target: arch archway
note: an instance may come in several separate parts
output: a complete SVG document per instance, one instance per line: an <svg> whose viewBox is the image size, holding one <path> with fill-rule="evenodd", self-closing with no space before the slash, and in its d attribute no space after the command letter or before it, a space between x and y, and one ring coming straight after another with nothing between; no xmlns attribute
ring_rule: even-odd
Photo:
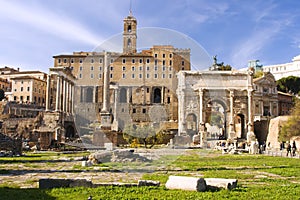
<svg viewBox="0 0 300 200"><path fill-rule="evenodd" d="M239 113L235 118L235 123L234 121L236 134L238 138L246 139L246 133L245 126L246 128L245 120L245 116L241 113Z"/></svg>
<svg viewBox="0 0 300 200"><path fill-rule="evenodd" d="M219 139L227 139L227 132L228 128L227 119L227 106L225 102L223 100L219 99L210 99L207 103L206 112L205 110L206 122L206 126L208 134L208 138Z"/></svg>
<svg viewBox="0 0 300 200"><path fill-rule="evenodd" d="M159 88L155 88L154 90L153 99L153 103L161 103L161 89Z"/></svg>
<svg viewBox="0 0 300 200"><path fill-rule="evenodd" d="M192 137L193 135L197 134L197 116L195 114L191 113L187 115L186 120L187 133Z"/></svg>

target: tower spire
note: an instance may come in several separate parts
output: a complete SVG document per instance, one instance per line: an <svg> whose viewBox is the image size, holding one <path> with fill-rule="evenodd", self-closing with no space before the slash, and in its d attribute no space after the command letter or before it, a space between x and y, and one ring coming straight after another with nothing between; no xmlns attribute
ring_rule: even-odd
<svg viewBox="0 0 300 200"><path fill-rule="evenodd" d="M130 0L130 6L129 11L129 15L132 16L132 0Z"/></svg>

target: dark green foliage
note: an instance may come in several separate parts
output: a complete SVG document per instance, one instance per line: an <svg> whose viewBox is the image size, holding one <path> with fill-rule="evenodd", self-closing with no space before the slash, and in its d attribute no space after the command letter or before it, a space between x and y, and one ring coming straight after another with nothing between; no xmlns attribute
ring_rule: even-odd
<svg viewBox="0 0 300 200"><path fill-rule="evenodd" d="M299 94L300 88L300 78L298 77L293 76L289 76L280 79L276 81L277 85L278 92L279 91L287 93L298 94Z"/></svg>

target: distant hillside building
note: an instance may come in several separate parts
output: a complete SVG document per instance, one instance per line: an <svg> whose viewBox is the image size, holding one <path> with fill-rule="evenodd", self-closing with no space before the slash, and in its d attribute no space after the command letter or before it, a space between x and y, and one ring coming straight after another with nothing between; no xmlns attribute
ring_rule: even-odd
<svg viewBox="0 0 300 200"><path fill-rule="evenodd" d="M266 72L271 72L274 76L276 80L278 80L284 77L293 76L295 76L300 77L300 54L292 59L292 62L288 63L279 64L273 65L263 66L263 71Z"/></svg>

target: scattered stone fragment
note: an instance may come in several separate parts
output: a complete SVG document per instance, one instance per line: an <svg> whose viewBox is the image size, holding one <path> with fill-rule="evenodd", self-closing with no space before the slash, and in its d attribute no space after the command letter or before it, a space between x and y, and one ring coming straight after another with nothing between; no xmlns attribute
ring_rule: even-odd
<svg viewBox="0 0 300 200"><path fill-rule="evenodd" d="M222 189L222 188L231 190L232 189L236 188L237 186L237 179L232 179L216 178L206 178L203 180L205 180L207 187L207 189Z"/></svg>
<svg viewBox="0 0 300 200"><path fill-rule="evenodd" d="M193 191L205 191L206 189L206 183L204 179L205 178L201 178L182 176L169 176L169 178L165 186L169 189L177 189Z"/></svg>
<svg viewBox="0 0 300 200"><path fill-rule="evenodd" d="M39 182L39 188L42 189L60 188L63 187L65 188L70 187L91 187L93 186L92 182L85 179L40 179Z"/></svg>
<svg viewBox="0 0 300 200"><path fill-rule="evenodd" d="M147 180L138 180L138 186L155 186L159 187L160 186L160 182L159 181Z"/></svg>

